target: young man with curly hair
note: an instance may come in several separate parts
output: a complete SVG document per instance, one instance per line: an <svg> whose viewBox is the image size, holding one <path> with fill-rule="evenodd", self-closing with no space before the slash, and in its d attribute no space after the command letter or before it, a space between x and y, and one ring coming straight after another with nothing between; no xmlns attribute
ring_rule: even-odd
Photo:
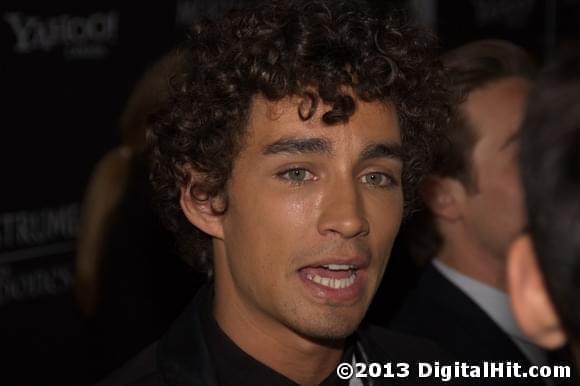
<svg viewBox="0 0 580 386"><path fill-rule="evenodd" d="M433 145L440 141L439 129L448 117L448 96L439 65L434 59L432 37L395 15L380 18L360 3L352 1L271 1L255 8L229 14L224 20L196 25L185 50L188 72L172 78L174 92L167 108L157 115L149 137L152 159L152 181L168 226L178 234L184 255L191 256L192 264L207 271L211 283L196 295L195 300L169 332L117 375L109 384L154 385L286 385L381 384L375 378L339 380L335 371L339 362L393 362L393 374L414 376L413 362L421 358L442 359L432 346L420 341L361 323L385 270L390 251L404 214L413 208L415 185L430 168ZM405 380L389 378L396 385Z"/></svg>

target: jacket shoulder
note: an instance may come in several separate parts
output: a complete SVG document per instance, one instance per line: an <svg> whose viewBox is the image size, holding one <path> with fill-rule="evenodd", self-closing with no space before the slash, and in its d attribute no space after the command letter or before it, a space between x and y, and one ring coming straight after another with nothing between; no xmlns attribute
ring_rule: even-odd
<svg viewBox="0 0 580 386"><path fill-rule="evenodd" d="M157 349L158 343L156 342L143 350L136 356L109 376L95 386L161 386L160 374L157 368Z"/></svg>

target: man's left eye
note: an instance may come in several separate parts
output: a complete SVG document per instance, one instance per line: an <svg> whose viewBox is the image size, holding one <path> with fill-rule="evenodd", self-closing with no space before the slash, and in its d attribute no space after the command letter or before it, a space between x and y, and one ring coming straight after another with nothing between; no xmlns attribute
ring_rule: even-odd
<svg viewBox="0 0 580 386"><path fill-rule="evenodd" d="M394 184L395 182L393 178L383 173L375 172L364 175L362 178L362 182L371 186L378 187L387 187Z"/></svg>

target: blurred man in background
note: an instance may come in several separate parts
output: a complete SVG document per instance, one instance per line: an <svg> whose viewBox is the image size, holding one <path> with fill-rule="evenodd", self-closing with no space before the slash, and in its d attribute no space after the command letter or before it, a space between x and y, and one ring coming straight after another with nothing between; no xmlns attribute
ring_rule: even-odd
<svg viewBox="0 0 580 386"><path fill-rule="evenodd" d="M392 321L392 326L402 331L432 339L448 349L460 359L477 360L517 361L523 364L547 362L545 352L525 338L515 323L506 293L505 274L506 255L510 242L522 231L525 221L517 164L518 139L524 106L535 70L533 62L521 48L504 41L488 40L474 42L455 49L443 56L443 60L459 100L452 122L447 128L449 143L442 151L433 174L426 179L421 188L427 210L415 219L411 227L411 249L417 257L430 261L415 290Z"/></svg>

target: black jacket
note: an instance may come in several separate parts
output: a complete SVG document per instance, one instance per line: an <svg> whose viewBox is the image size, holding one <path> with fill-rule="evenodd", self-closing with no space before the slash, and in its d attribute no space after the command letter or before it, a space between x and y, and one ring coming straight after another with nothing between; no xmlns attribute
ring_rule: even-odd
<svg viewBox="0 0 580 386"><path fill-rule="evenodd" d="M98 385L103 386L218 386L207 345L203 333L201 312L211 313L211 291L203 287L191 304L163 337L145 350L121 369ZM409 379L365 379L365 385L395 385L410 384L428 385L441 383L430 378L417 381L415 367L418 361L434 362L449 359L447 355L430 342L371 326L363 326L356 332L358 348L365 358L367 363L376 362L383 364L391 361L395 369L395 363L406 362L411 365Z"/></svg>

